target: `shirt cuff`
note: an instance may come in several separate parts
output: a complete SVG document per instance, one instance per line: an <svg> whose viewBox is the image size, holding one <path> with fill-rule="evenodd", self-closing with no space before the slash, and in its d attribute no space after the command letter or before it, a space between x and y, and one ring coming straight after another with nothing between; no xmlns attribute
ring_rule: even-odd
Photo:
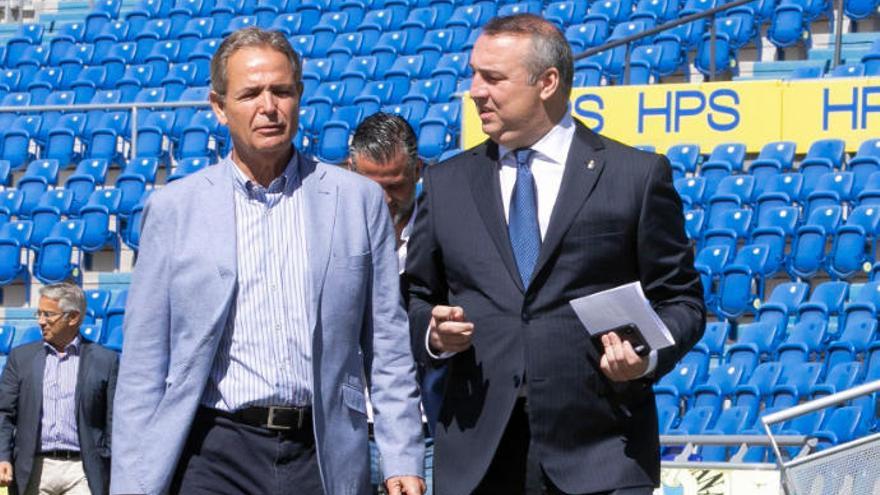
<svg viewBox="0 0 880 495"><path fill-rule="evenodd" d="M428 355L432 358L436 360L440 360L447 359L458 353L454 352L448 351L443 352L438 355L434 353L431 349L430 344L430 326L427 332L426 331L425 346Z"/></svg>
<svg viewBox="0 0 880 495"><path fill-rule="evenodd" d="M646 370L639 378L642 378L651 374L656 369L657 363L657 350L651 350L648 356L648 366Z"/></svg>

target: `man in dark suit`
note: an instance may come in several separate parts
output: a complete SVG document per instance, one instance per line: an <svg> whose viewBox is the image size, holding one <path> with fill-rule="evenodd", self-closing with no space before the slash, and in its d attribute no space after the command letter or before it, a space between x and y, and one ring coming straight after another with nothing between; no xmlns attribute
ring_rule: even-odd
<svg viewBox="0 0 880 495"><path fill-rule="evenodd" d="M80 338L79 332L86 310L85 296L81 288L71 283L61 283L42 287L36 317L43 334L43 340L18 347L11 352L0 380L0 486L13 485L12 494L105 494L109 488L112 409L118 366L116 353Z"/></svg>
<svg viewBox="0 0 880 495"><path fill-rule="evenodd" d="M573 120L567 107L573 74L572 53L561 32L540 17L525 14L493 19L483 29L470 57L474 75L470 91L488 141L424 172L424 189L408 254L411 329L422 343L420 359L431 367L445 361L450 371L435 436L434 486L436 495L548 493L587 494L650 494L659 481L659 444L652 381L669 371L701 336L705 317L701 287L684 230L680 201L672 185L670 168L665 157L643 152L596 134ZM609 334L596 349L568 303L572 299L638 280L652 305L675 339L675 345L642 357L616 335Z"/></svg>

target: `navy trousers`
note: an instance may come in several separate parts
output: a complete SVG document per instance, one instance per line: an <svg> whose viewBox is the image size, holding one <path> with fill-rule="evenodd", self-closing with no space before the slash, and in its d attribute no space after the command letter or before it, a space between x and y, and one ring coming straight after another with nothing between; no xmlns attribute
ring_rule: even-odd
<svg viewBox="0 0 880 495"><path fill-rule="evenodd" d="M310 422L301 429L278 432L239 423L201 407L197 413L172 484L171 492L190 495L289 494L294 486L297 493L323 495L313 431Z"/></svg>

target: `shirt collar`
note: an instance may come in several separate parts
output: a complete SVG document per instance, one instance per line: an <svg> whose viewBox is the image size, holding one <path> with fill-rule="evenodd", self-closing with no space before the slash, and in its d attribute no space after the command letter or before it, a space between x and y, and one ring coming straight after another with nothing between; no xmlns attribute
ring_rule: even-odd
<svg viewBox="0 0 880 495"><path fill-rule="evenodd" d="M227 159L233 172L232 173L235 188L250 198L255 191L261 191L265 193L277 193L281 192L288 193L299 184L299 162L297 150L294 150L290 160L281 175L273 180L266 189L259 184L251 179L235 164L230 155Z"/></svg>
<svg viewBox="0 0 880 495"><path fill-rule="evenodd" d="M530 147L533 150L544 159L560 165L564 165L567 157L570 146L574 136L575 128L574 120L570 113L566 112L562 119L546 134ZM503 160L512 157L513 150L499 144L499 155Z"/></svg>
<svg viewBox="0 0 880 495"><path fill-rule="evenodd" d="M43 343L45 348L50 352L57 355L60 354L65 354L78 355L80 347L81 341L80 337L78 334L64 349L63 353L59 352L53 345L48 342L44 341Z"/></svg>

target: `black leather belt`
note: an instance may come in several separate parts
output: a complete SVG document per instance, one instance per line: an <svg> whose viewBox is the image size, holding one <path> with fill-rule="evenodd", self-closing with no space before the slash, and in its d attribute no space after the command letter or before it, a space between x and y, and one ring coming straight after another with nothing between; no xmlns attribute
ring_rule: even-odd
<svg viewBox="0 0 880 495"><path fill-rule="evenodd" d="M253 407L244 409L231 413L217 412L228 417L234 421L248 425L268 429L274 431L286 431L310 429L312 425L312 410L311 406L297 407L290 407L273 406L269 407Z"/></svg>
<svg viewBox="0 0 880 495"><path fill-rule="evenodd" d="M76 451L66 450L52 450L48 451L43 451L38 454L43 457L60 459L71 460L79 459L81 456L80 452Z"/></svg>

